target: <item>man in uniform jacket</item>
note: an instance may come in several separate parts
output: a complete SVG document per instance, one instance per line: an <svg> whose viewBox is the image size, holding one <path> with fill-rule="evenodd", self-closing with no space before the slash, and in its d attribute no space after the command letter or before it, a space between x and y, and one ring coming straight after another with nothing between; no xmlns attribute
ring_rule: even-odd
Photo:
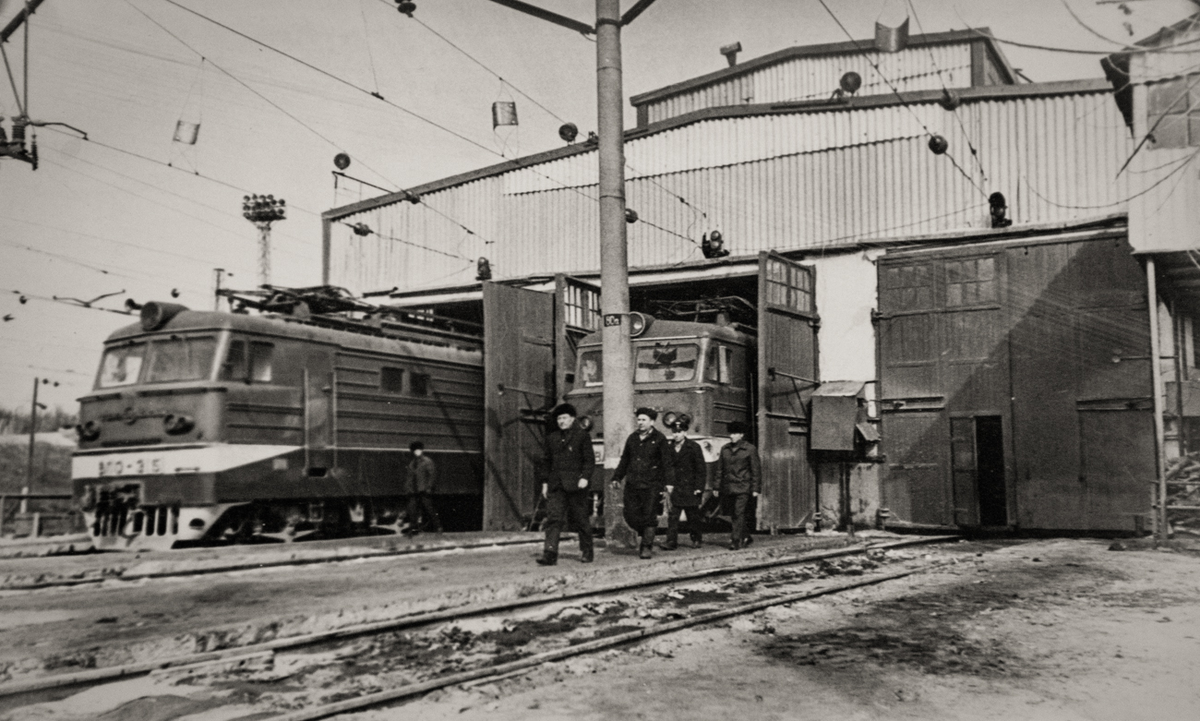
<svg viewBox="0 0 1200 721"><path fill-rule="evenodd" d="M625 521L641 538L639 557L646 560L652 557L652 547L657 524L657 507L660 496L666 486L673 486L673 466L668 439L653 426L658 414L652 409L643 407L634 412L636 429L628 438L612 480L613 488L620 488L621 480L625 480L623 496Z"/></svg>
<svg viewBox="0 0 1200 721"><path fill-rule="evenodd" d="M576 408L564 402L552 411L558 428L546 436L543 463L546 479L542 486L542 494L546 501L545 541L543 555L536 561L541 565L555 565L558 557L559 538L564 526L572 527L578 532L582 563L591 563L594 558L592 531L590 521L591 499L591 480L594 474L595 458L590 435L586 430L576 427Z"/></svg>
<svg viewBox="0 0 1200 721"><path fill-rule="evenodd" d="M732 530L730 548L734 550L747 546L751 542L747 527L747 513L751 497L758 497L761 490L761 466L757 448L745 440L747 428L744 423L736 421L728 424L731 440L721 450L718 462L717 477L719 492L725 495L733 510Z"/></svg>
<svg viewBox="0 0 1200 721"><path fill-rule="evenodd" d="M707 482L705 458L699 444L686 437L690 424L690 417L685 413L669 427L673 432L671 447L674 469L674 486L667 486L670 504L667 515L668 522L666 543L662 546L665 551L677 549L681 514L686 511L687 527L693 548L700 548L702 540L700 529L700 501Z"/></svg>
<svg viewBox="0 0 1200 721"><path fill-rule="evenodd" d="M424 454L424 444L420 440L411 442L410 449L413 457L406 469L405 491L407 495L407 513L409 525L408 533L413 536L420 531L419 517L420 511L424 508L426 524L432 522L437 533L442 533L442 525L431 498L436 474L436 467L432 459Z"/></svg>

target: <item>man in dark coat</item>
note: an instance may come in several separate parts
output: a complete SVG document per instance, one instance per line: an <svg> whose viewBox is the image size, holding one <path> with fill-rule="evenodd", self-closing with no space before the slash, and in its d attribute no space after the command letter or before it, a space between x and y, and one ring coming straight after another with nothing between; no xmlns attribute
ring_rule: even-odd
<svg viewBox="0 0 1200 721"><path fill-rule="evenodd" d="M437 533L443 533L440 518L433 504L432 495L436 473L436 466L431 458L424 454L424 444L420 440L411 442L410 449L413 457L407 467L405 489L407 496L407 513L409 525L408 533L413 536L420 531L419 514L423 507L426 515L425 520L428 525L431 521Z"/></svg>
<svg viewBox="0 0 1200 721"><path fill-rule="evenodd" d="M581 562L590 564L594 558L592 531L590 521L591 499L591 482L595 466L595 458L590 435L586 430L576 427L576 408L564 402L552 411L558 428L546 436L542 468L546 478L542 485L542 494L546 501L545 542L543 555L536 561L541 565L555 565L558 557L559 538L564 526L572 527L579 535Z"/></svg>
<svg viewBox="0 0 1200 721"><path fill-rule="evenodd" d="M751 497L757 498L761 490L761 466L757 448L745 440L747 428L744 423L736 421L728 425L731 441L721 449L718 461L717 478L720 493L725 494L726 502L732 506L733 516L730 549L734 550L748 546L751 542L747 527L747 517Z"/></svg>
<svg viewBox="0 0 1200 721"><path fill-rule="evenodd" d="M675 550L678 546L678 537L681 514L686 513L687 527L693 548L700 548L702 541L699 505L707 480L705 459L700 445L686 436L690 425L690 417L684 413L669 427L673 432L671 448L674 468L674 486L666 486L669 499L667 537L662 549Z"/></svg>
<svg viewBox="0 0 1200 721"><path fill-rule="evenodd" d="M657 525L657 508L660 495L666 486L673 486L673 466L668 439L653 426L658 414L652 409L643 407L635 412L636 431L627 438L620 461L612 479L613 488L621 488L621 482L625 480L623 496L625 521L641 538L639 557L646 560L652 558L652 547Z"/></svg>

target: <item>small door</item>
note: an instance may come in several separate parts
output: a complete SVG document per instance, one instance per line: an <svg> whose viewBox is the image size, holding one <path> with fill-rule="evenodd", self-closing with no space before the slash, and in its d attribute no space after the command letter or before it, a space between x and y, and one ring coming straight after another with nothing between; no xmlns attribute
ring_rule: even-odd
<svg viewBox="0 0 1200 721"><path fill-rule="evenodd" d="M483 286L484 318L484 380L485 424L484 447L485 469L483 530L521 530L533 518L539 493L537 466L541 456L545 429L543 416L556 402L554 342L554 295L487 282Z"/></svg>
<svg viewBox="0 0 1200 721"><path fill-rule="evenodd" d="M331 354L320 347L307 352L303 374L304 392L304 433L305 463L308 473L320 476L336 465L336 449L334 440L336 436L336 421L333 414L337 403L334 373ZM253 346L266 344L252 344L251 354L268 352L266 348L254 349Z"/></svg>
<svg viewBox="0 0 1200 721"><path fill-rule="evenodd" d="M758 288L757 439L762 464L763 487L757 510L758 529L793 528L803 525L816 512L816 481L809 459L809 401L818 381L816 337L815 271L771 252L760 253Z"/></svg>
<svg viewBox="0 0 1200 721"><path fill-rule="evenodd" d="M954 524L962 526L1004 526L1008 524L1002 417L998 415L968 417L954 417L950 419L951 441L951 464L954 493Z"/></svg>

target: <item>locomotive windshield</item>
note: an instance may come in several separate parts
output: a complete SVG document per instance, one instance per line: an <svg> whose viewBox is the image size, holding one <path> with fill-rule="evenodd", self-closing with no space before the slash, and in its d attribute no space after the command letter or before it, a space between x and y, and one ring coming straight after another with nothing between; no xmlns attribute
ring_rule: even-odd
<svg viewBox="0 0 1200 721"><path fill-rule="evenodd" d="M603 375L602 352L598 350L585 352L581 355L580 364L580 376L582 379L584 387L591 387L603 385Z"/></svg>
<svg viewBox="0 0 1200 721"><path fill-rule="evenodd" d="M145 355L146 343L136 343L125 346L107 349L102 358L100 375L97 384L98 388L105 388L129 385L137 382Z"/></svg>
<svg viewBox="0 0 1200 721"><path fill-rule="evenodd" d="M107 388L129 385L139 382L152 383L203 380L211 377L216 347L216 339L212 337L198 337L186 338L175 336L168 339L155 340L150 343L135 343L107 349L102 359L97 388Z"/></svg>
<svg viewBox="0 0 1200 721"><path fill-rule="evenodd" d="M681 344L657 343L652 346L642 346L637 349L634 382L651 382L689 381L694 379L699 355L699 347L695 344Z"/></svg>
<svg viewBox="0 0 1200 721"><path fill-rule="evenodd" d="M216 345L216 339L212 337L198 337L186 338L175 336L165 340L157 340L151 343L148 369L144 382L150 383L209 379L213 367Z"/></svg>

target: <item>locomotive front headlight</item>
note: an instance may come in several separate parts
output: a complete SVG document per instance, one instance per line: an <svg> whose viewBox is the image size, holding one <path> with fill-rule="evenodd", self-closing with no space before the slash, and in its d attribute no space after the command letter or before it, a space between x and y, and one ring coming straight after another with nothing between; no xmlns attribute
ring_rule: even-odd
<svg viewBox="0 0 1200 721"><path fill-rule="evenodd" d="M169 434L174 435L185 433L191 430L194 426L194 420L190 416L169 414L163 418L164 431Z"/></svg>
<svg viewBox="0 0 1200 721"><path fill-rule="evenodd" d="M666 412L663 416L663 423L665 427L669 428L678 420L678 416L675 412L671 411L672 412Z"/></svg>
<svg viewBox="0 0 1200 721"><path fill-rule="evenodd" d="M590 431L593 426L593 421L588 415L580 416L577 422L580 428L586 431Z"/></svg>
<svg viewBox="0 0 1200 721"><path fill-rule="evenodd" d="M81 441L92 441L97 439L100 434L100 427L98 423L92 419L83 424L76 426L76 431L78 436Z"/></svg>

